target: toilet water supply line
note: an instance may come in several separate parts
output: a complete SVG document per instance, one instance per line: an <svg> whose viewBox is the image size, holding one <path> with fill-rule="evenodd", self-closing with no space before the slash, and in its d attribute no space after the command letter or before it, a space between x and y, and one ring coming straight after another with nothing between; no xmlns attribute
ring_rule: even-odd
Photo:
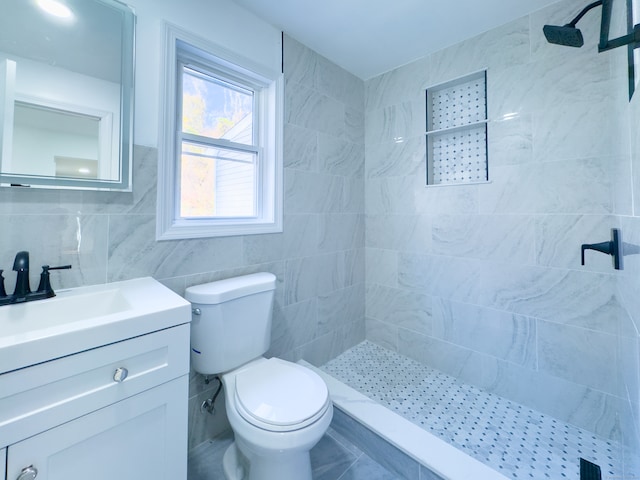
<svg viewBox="0 0 640 480"><path fill-rule="evenodd" d="M210 414L215 415L215 401L221 391L223 385L221 380L219 376L215 375L213 378L218 381L218 386L215 392L211 398L203 401L200 408L201 412ZM205 376L204 380L205 384L209 384L210 380L209 381L209 376Z"/></svg>

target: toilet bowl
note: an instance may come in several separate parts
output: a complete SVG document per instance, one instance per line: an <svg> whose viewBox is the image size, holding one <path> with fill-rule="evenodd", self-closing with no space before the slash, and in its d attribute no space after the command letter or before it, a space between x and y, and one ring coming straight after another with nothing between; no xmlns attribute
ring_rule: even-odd
<svg viewBox="0 0 640 480"><path fill-rule="evenodd" d="M226 480L311 480L310 450L322 437L328 428L333 416L333 407L326 384L318 374L303 366L277 358L266 358L262 356L270 346L271 319L276 276L269 273L258 273L190 287L186 291L185 296L192 304L191 348L192 368L199 373L220 375L224 387L227 415L236 440L224 454L223 467Z"/></svg>
<svg viewBox="0 0 640 480"><path fill-rule="evenodd" d="M236 370L223 375L222 379L225 389L227 416L235 435L235 443L230 446L225 454L224 471L228 480L265 480L270 479L293 480L312 480L309 451L323 436L332 420L333 408L326 386L319 376L305 367L275 358L260 358Z"/></svg>

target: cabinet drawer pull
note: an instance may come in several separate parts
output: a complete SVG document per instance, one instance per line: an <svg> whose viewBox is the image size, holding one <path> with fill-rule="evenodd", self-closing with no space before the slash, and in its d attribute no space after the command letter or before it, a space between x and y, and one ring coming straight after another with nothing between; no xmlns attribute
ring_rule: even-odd
<svg viewBox="0 0 640 480"><path fill-rule="evenodd" d="M120 383L124 381L127 377L128 375L128 371L125 367L120 367L115 370L115 372L113 378L114 381Z"/></svg>
<svg viewBox="0 0 640 480"><path fill-rule="evenodd" d="M32 480L36 478L38 474L38 470L32 465L28 467L23 468L20 474L16 479L17 480Z"/></svg>

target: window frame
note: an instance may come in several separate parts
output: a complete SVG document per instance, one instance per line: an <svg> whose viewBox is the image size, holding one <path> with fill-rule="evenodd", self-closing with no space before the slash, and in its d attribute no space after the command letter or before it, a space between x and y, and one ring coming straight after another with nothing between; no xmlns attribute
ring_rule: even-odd
<svg viewBox="0 0 640 480"><path fill-rule="evenodd" d="M269 70L245 58L167 23L165 29L165 58L161 91L163 100L160 131L161 138L159 155L156 236L156 240L167 240L272 233L283 232L283 138L284 82L282 73ZM182 91L180 77L185 58L192 65L214 72L221 78L237 85L247 87L255 92L254 105L254 140L257 136L257 160L256 217L179 218L180 171L179 164L182 150L181 131ZM216 140L218 146L223 146L225 140Z"/></svg>

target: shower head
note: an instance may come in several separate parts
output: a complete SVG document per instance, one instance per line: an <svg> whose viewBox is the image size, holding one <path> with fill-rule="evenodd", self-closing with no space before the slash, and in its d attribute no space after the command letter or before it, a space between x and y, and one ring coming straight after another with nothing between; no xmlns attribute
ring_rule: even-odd
<svg viewBox="0 0 640 480"><path fill-rule="evenodd" d="M603 0L596 0L583 8L573 20L564 26L544 25L543 32L548 42L564 46L581 47L584 45L584 40L581 31L575 26L587 12L596 7L603 5ZM611 0L607 0L607 4L610 5Z"/></svg>
<svg viewBox="0 0 640 480"><path fill-rule="evenodd" d="M543 32L548 42L564 46L577 47L582 47L584 44L584 40L581 31L573 25L569 24L563 26L545 25L543 28Z"/></svg>

